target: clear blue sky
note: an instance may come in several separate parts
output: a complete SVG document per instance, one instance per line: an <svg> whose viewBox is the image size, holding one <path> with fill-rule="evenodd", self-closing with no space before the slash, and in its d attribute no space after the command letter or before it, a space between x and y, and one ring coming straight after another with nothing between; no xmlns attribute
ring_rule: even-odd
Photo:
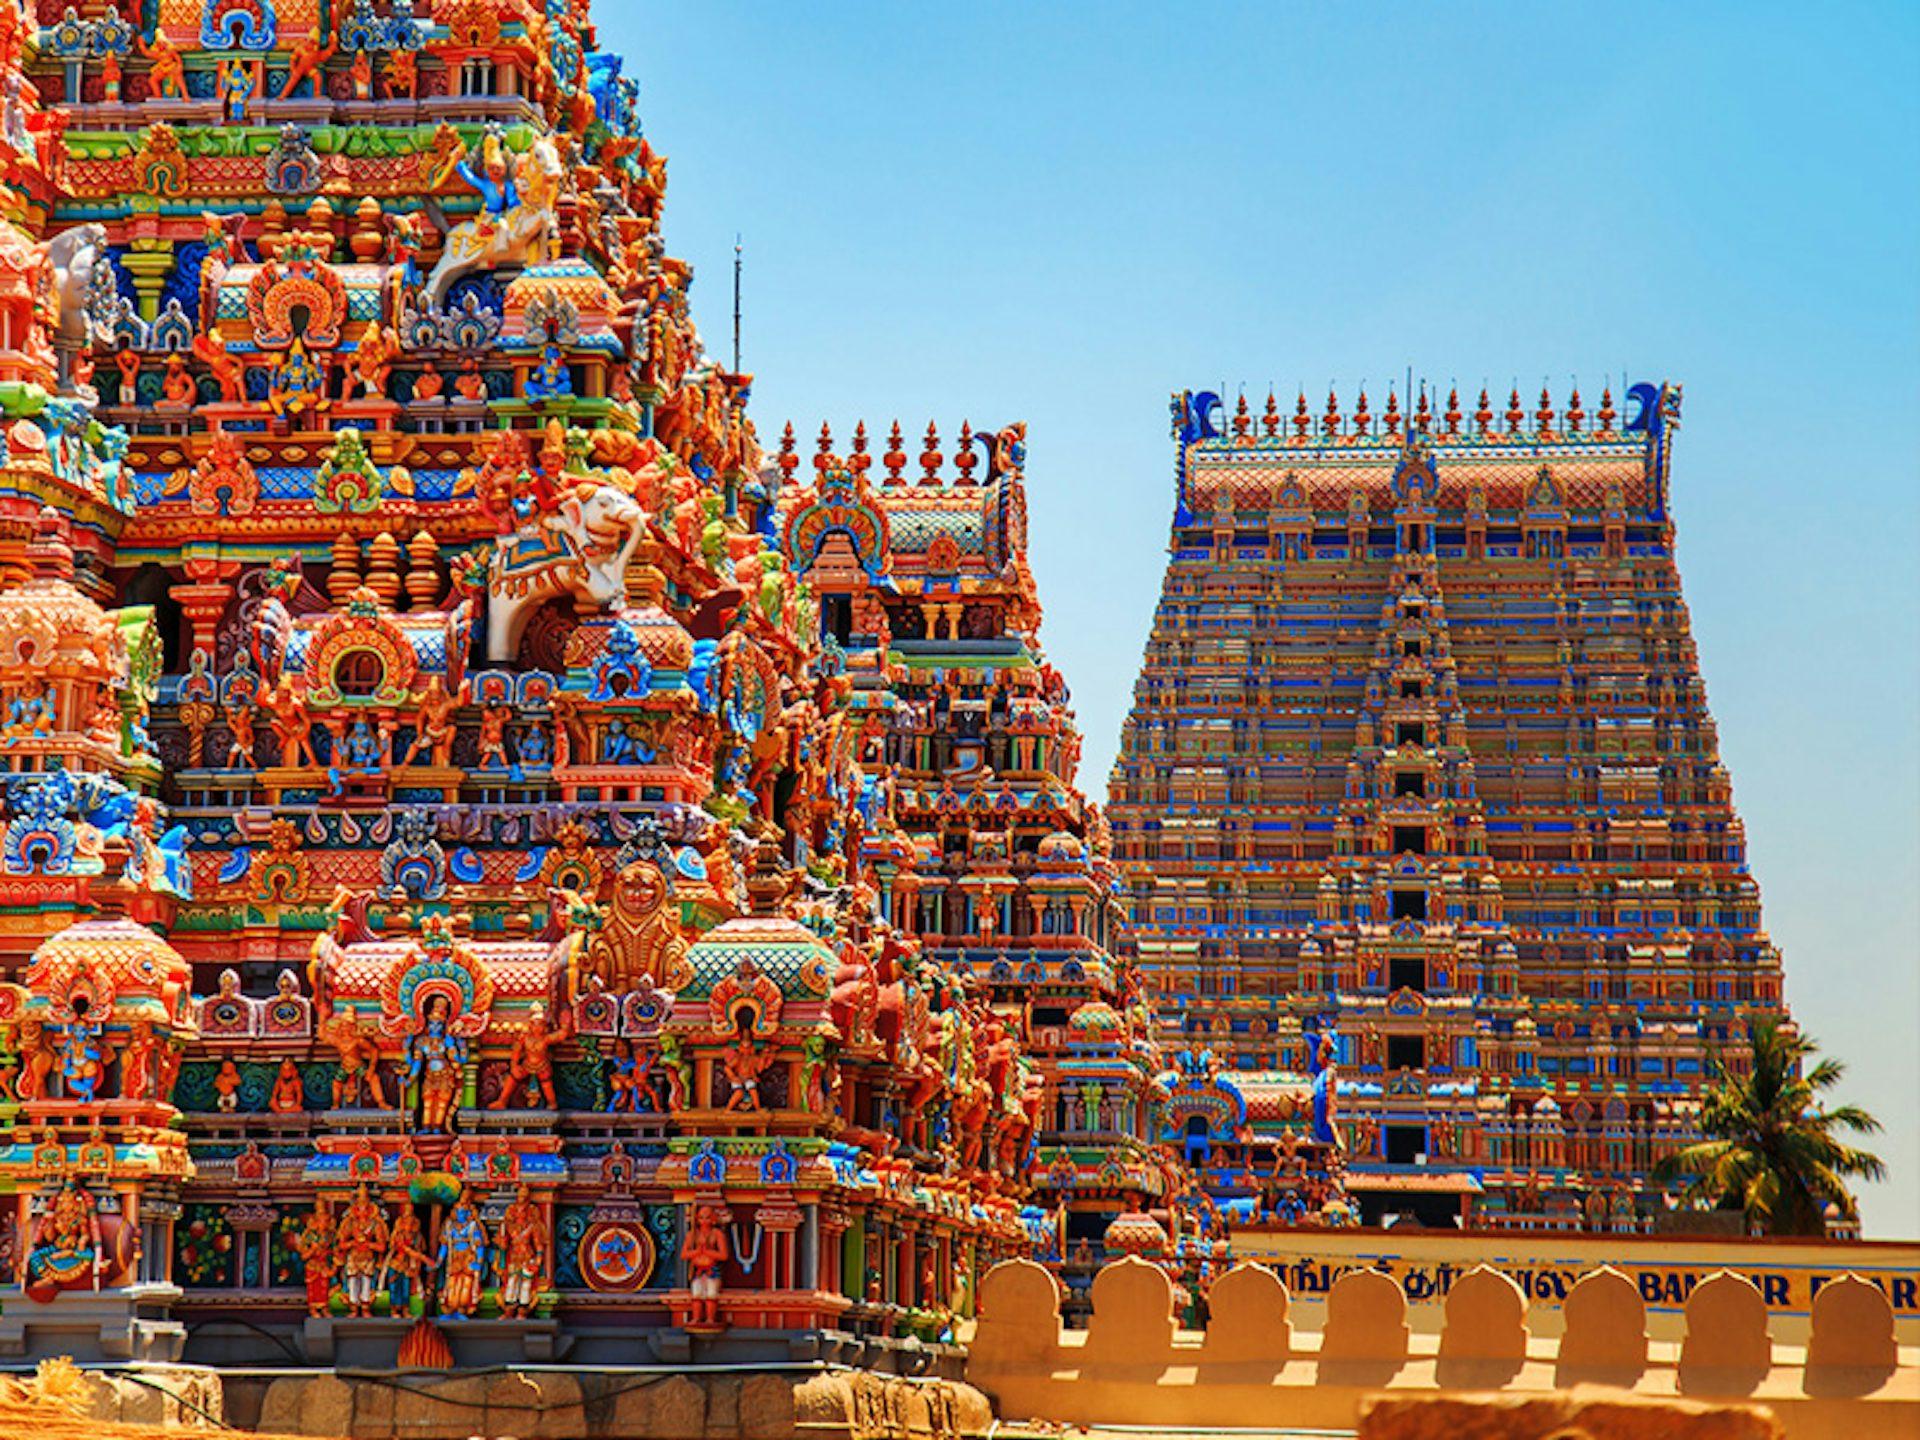
<svg viewBox="0 0 1920 1440"><path fill-rule="evenodd" d="M1881 1115L1894 1179L1865 1196L1870 1234L1920 1236L1920 651L1913 628L1920 420L1920 5L1682 5L1678 6L902 4L598 0L602 39L639 76L647 134L671 159L665 238L696 266L695 313L714 352L727 354L734 232L746 237L745 352L762 439L833 427L1029 423L1033 558L1047 612L1044 643L1071 682L1088 746L1082 784L1101 798L1161 574L1172 495L1166 395L1184 386L1350 394L1364 380L1376 411L1400 375L1562 393L1576 376L1591 410L1604 377L1673 378L1687 387L1674 481L1682 567L1712 704L1797 1018L1852 1070L1847 1093Z"/></svg>

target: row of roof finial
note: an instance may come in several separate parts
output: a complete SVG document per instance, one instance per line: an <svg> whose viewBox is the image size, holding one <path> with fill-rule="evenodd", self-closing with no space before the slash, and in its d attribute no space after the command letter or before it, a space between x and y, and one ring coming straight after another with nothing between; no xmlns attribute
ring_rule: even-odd
<svg viewBox="0 0 1920 1440"><path fill-rule="evenodd" d="M1390 386L1385 410L1375 417L1362 386L1350 415L1342 411L1336 394L1330 389L1323 414L1313 415L1303 390L1298 394L1293 414L1283 417L1273 391L1268 393L1263 414L1255 418L1244 392L1240 393L1229 428L1232 437L1279 439L1289 431L1297 443L1320 437L1381 435L1390 438L1404 433L1444 436L1510 434L1614 436L1617 416L1609 386L1605 387L1599 409L1591 415L1583 408L1578 386L1574 386L1564 410L1555 410L1548 389L1543 386L1537 408L1529 415L1514 387L1503 415L1494 413L1487 388L1482 388L1475 411L1469 415L1461 411L1457 388L1450 388L1444 411L1435 412L1423 383L1411 416L1402 413L1397 392Z"/></svg>
<svg viewBox="0 0 1920 1440"><path fill-rule="evenodd" d="M936 424L929 420L919 455L909 455L900 422L893 421L885 450L878 458L883 469L880 482L887 486L937 487L943 485L943 469L950 457L953 470L951 482L955 488L980 484L974 473L984 457L975 451L976 442L987 449L992 440L984 431L977 437L969 422L962 422L956 447L949 458L943 451ZM816 442L815 469L824 469L843 463L850 469L868 470L873 462L865 421L857 423L848 453L843 457L837 452L829 424L823 421ZM793 424L786 424L775 463L789 481L801 465ZM918 474L909 477L908 468L917 466Z"/></svg>

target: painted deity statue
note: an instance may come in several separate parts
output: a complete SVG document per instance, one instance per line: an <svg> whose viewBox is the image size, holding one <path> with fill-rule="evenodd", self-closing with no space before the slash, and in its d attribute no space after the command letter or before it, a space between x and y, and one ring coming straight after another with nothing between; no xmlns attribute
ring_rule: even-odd
<svg viewBox="0 0 1920 1440"><path fill-rule="evenodd" d="M693 1226L684 1244L683 1253L687 1265L691 1298L688 1327L694 1329L720 1329L724 1323L720 1317L721 1269L730 1257L730 1245L718 1211L714 1207L702 1205L696 1209Z"/></svg>
<svg viewBox="0 0 1920 1440"><path fill-rule="evenodd" d="M152 67L149 78L150 88L164 99L180 101L188 99L184 78L184 62L181 53L157 27L151 43L142 36L137 42L141 54L151 62Z"/></svg>
<svg viewBox="0 0 1920 1440"><path fill-rule="evenodd" d="M536 1003L530 1010L527 1026L516 1036L510 1058L508 1080L489 1107L496 1110L509 1108L517 1098L536 1103L543 1101L547 1109L558 1109L553 1080L552 1048L565 1038L566 1023L564 1015L560 1031L551 1030L547 1024L545 1006Z"/></svg>
<svg viewBox="0 0 1920 1440"><path fill-rule="evenodd" d="M430 677L419 700L418 721L415 734L401 766L412 766L423 751L430 755L432 765L444 767L450 764L457 729L455 715L458 709L470 700L470 686L464 681L455 693L448 692L441 676L435 675Z"/></svg>
<svg viewBox="0 0 1920 1440"><path fill-rule="evenodd" d="M478 155L469 155L459 161L455 168L460 177L480 196L488 215L499 216L519 205L520 196L515 177L514 161L499 126L491 125L483 137Z"/></svg>
<svg viewBox="0 0 1920 1440"><path fill-rule="evenodd" d="M388 1291L390 1312L397 1316L409 1313L414 1292L419 1288L423 1271L431 1264L418 1218L410 1205L403 1205L391 1228L381 1269L380 1286Z"/></svg>
<svg viewBox="0 0 1920 1440"><path fill-rule="evenodd" d="M378 733L367 719L359 717L339 739L335 749L335 761L327 770L331 795L338 797L343 793L345 781L351 778L379 779L386 761L385 726Z"/></svg>
<svg viewBox="0 0 1920 1440"><path fill-rule="evenodd" d="M545 1274L547 1253L546 1227L538 1207L530 1200L527 1188L521 1185L500 1223L500 1301L505 1318L525 1318L531 1309Z"/></svg>
<svg viewBox="0 0 1920 1440"><path fill-rule="evenodd" d="M388 1253L389 1236L387 1223L381 1208L371 1197L366 1185L362 1184L339 1220L336 1260L351 1315L361 1318L370 1316L377 1274Z"/></svg>
<svg viewBox="0 0 1920 1440"><path fill-rule="evenodd" d="M724 1108L731 1111L756 1111L764 1109L759 1089L760 1080L775 1058L771 1047L764 1047L757 1043L743 1026L737 1033L735 1043L722 1054L723 1069L730 1086L730 1092Z"/></svg>
<svg viewBox="0 0 1920 1440"><path fill-rule="evenodd" d="M327 391L327 368L310 354L303 339L296 334L284 355L271 372L267 404L271 412L277 417L327 410L332 403Z"/></svg>
<svg viewBox="0 0 1920 1440"><path fill-rule="evenodd" d="M452 1320L466 1320L479 1307L491 1243L486 1227L464 1192L442 1228L438 1259L442 1278L439 1298L441 1317Z"/></svg>
<svg viewBox="0 0 1920 1440"><path fill-rule="evenodd" d="M98 1090L105 1077L108 1056L99 1026L77 1017L71 1022L59 1027L58 1052L64 1097L92 1104L98 1097Z"/></svg>
<svg viewBox="0 0 1920 1440"><path fill-rule="evenodd" d="M449 1132L460 1095L468 1049L466 1040L450 1031L449 1002L443 994L429 999L424 1030L408 1039L406 1046L407 1084L418 1087L421 1128L428 1131Z"/></svg>
<svg viewBox="0 0 1920 1440"><path fill-rule="evenodd" d="M364 1095L370 1095L375 1108L388 1108L377 1069L379 1046L372 1033L362 1026L352 1005L340 1005L325 1021L321 1028L321 1038L334 1047L339 1058L332 1084L332 1104L335 1109L360 1105Z"/></svg>
<svg viewBox="0 0 1920 1440"><path fill-rule="evenodd" d="M100 1224L95 1201L88 1190L69 1175L38 1218L25 1259L22 1280L29 1295L44 1299L60 1289L100 1288L104 1263Z"/></svg>
<svg viewBox="0 0 1920 1440"><path fill-rule="evenodd" d="M1315 1141L1324 1144L1337 1144L1337 1133L1334 1123L1337 1099L1337 1051L1334 1032L1329 1022L1312 1045L1312 1133Z"/></svg>
<svg viewBox="0 0 1920 1440"><path fill-rule="evenodd" d="M56 1056L41 1020L30 1015L21 1019L16 1041L23 1069L16 1085L16 1092L20 1100L25 1101L48 1098L51 1071L56 1063Z"/></svg>
<svg viewBox="0 0 1920 1440"><path fill-rule="evenodd" d="M304 1085L300 1071L291 1058L283 1058L270 1093L268 1109L275 1114L290 1114L302 1112L305 1108Z"/></svg>
<svg viewBox="0 0 1920 1440"><path fill-rule="evenodd" d="M310 1213L296 1239L295 1248L304 1263L306 1298L309 1314L316 1317L325 1316L330 1306L335 1236L331 1213L326 1202L321 1199Z"/></svg>
<svg viewBox="0 0 1920 1440"><path fill-rule="evenodd" d="M127 1050L121 1054L121 1093L128 1100L165 1100L165 1094L156 1094L159 1087L159 1058L153 1020L135 1020L127 1043Z"/></svg>

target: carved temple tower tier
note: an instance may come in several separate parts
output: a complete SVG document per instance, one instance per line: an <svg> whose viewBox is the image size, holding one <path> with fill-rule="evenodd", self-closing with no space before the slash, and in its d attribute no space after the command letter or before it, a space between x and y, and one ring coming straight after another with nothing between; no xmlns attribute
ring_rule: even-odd
<svg viewBox="0 0 1920 1440"><path fill-rule="evenodd" d="M856 704L836 569L848 556L838 490L765 466L746 409L751 380L708 357L688 314L689 265L666 254L660 231L667 163L640 134L637 85L599 45L586 0L41 0L0 0L0 1041L0 1353L444 1368L472 1364L839 1360L954 1368L979 1273L1058 1231L1033 1201L1039 1092L1014 1002L914 924L886 920L918 841L871 820L868 723L912 675L866 657ZM1031 884L982 880L1005 932L1034 923L1120 997L1096 942L1113 908L1034 657L1000 639L998 608L1028 605L1024 570L990 598L973 553L933 564L924 622L956 641L989 616L988 659L1019 676L993 703L1020 707L1017 805L987 829L1050 842ZM1136 1125L1152 1066L1119 1056L1106 1029L1091 1068L1131 1091L1080 1113ZM947 507L982 536L1020 523L1004 484ZM936 835L927 787L912 833Z"/></svg>
<svg viewBox="0 0 1920 1440"><path fill-rule="evenodd" d="M1431 1223L1644 1228L1667 1204L1648 1174L1658 1157L1690 1139L1712 1059L1739 1068L1750 1017L1782 1009L1780 960L1765 933L1681 595L1667 491L1680 388L1635 384L1621 425L1609 391L1590 415L1575 392L1563 408L1457 404L1339 408L1224 412L1212 393L1175 397L1179 493L1166 580L1112 779L1111 821L1165 1046L1212 1057L1224 1088L1249 1097L1269 1070L1300 1073L1322 1049L1337 1062L1332 1125L1347 1154L1347 1185L1368 1218L1410 1212ZM1247 1105L1238 1123L1213 1123L1196 1107L1185 1139L1210 1191L1271 1219L1261 1186L1281 1137Z"/></svg>

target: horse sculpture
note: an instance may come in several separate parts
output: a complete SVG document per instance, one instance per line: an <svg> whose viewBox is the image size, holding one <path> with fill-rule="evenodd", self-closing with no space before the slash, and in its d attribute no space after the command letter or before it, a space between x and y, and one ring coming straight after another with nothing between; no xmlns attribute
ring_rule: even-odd
<svg viewBox="0 0 1920 1440"><path fill-rule="evenodd" d="M489 563L488 657L493 663L512 660L530 615L547 600L564 594L606 612L626 603L626 568L644 533L644 510L631 496L611 485L584 485L561 501L556 513L536 517L499 541Z"/></svg>
<svg viewBox="0 0 1920 1440"><path fill-rule="evenodd" d="M436 309L443 306L450 287L470 273L512 264L536 263L547 258L557 222L554 209L564 171L558 149L551 139L539 139L525 155L514 157L497 135L489 135L482 143L477 165L466 158L447 168L450 175L456 169L487 202L482 214L455 227L447 236L443 254L425 284L426 303Z"/></svg>

